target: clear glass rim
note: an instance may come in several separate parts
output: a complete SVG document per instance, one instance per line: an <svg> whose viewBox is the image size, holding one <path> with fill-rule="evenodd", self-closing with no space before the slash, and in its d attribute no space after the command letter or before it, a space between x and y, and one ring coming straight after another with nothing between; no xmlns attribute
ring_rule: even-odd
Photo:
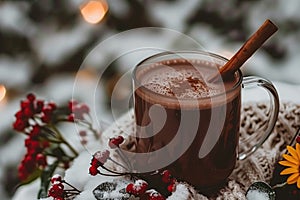
<svg viewBox="0 0 300 200"><path fill-rule="evenodd" d="M199 50L195 51L167 51L155 54L151 56L146 58L140 62L135 66L133 70L132 77L134 84L136 84L148 93L158 95L164 98L171 99L179 99L177 98L164 95L157 93L145 87L139 85L142 85L140 81L136 78L136 73L139 67L148 61L150 61L156 58L174 54L181 55L193 55L191 54L205 56L220 60L226 62L224 63L228 62L228 59L220 55L213 53L205 51ZM223 92L211 96L198 98L195 100L205 99L209 99L218 97L236 90L241 84L243 79L242 71L239 69L234 73L236 73L238 77L238 81L229 89ZM180 101L190 100L192 99L188 99L180 98Z"/></svg>

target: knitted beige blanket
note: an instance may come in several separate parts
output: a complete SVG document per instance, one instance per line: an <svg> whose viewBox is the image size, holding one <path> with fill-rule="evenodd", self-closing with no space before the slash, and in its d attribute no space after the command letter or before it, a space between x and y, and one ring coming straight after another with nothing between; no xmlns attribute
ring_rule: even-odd
<svg viewBox="0 0 300 200"><path fill-rule="evenodd" d="M272 177L275 164L285 149L286 145L289 144L300 125L300 106L292 103L282 103L280 106L280 113L275 127L273 132L261 148L260 148L246 160L237 162L236 168L229 178L226 186L219 191L214 197L208 197L200 194L191 186L184 184L188 189L186 193L180 195L180 199L197 199L201 200L214 199L226 199L230 200L237 199L241 200L245 199L245 193L250 184L256 181L262 181L269 182ZM253 138L255 134L253 134L258 128L263 127L264 122L268 119L268 108L265 103L248 103L242 107L241 129L240 134L241 140L246 140L255 141ZM106 130L104 136L120 135L124 135L122 130L133 130L134 119L132 113L131 116L123 117L116 122L116 123ZM179 196L172 198L172 196L167 199L178 199Z"/></svg>

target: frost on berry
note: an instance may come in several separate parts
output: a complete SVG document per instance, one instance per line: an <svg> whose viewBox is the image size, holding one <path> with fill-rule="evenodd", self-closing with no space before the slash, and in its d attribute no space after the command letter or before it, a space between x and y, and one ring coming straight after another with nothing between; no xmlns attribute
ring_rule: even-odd
<svg viewBox="0 0 300 200"><path fill-rule="evenodd" d="M50 188L48 192L48 196L50 197L57 198L64 198L64 188L63 184L59 182L55 182Z"/></svg>
<svg viewBox="0 0 300 200"><path fill-rule="evenodd" d="M140 180L136 180L134 184L133 183L129 183L126 188L126 192L135 196L137 196L141 195L145 193L148 187L148 183L146 181L139 179Z"/></svg>
<svg viewBox="0 0 300 200"><path fill-rule="evenodd" d="M103 165L104 164L105 164L110 155L110 152L107 150L103 151L97 151L94 155L93 157Z"/></svg>
<svg viewBox="0 0 300 200"><path fill-rule="evenodd" d="M81 103L76 102L78 101L73 100L69 101L68 106L70 114L68 121L69 119L71 122L71 115L72 113L74 117L73 119L83 120L84 119L84 115L89 113L90 112L90 108L86 105L87 104Z"/></svg>
<svg viewBox="0 0 300 200"><path fill-rule="evenodd" d="M38 166L42 167L46 167L47 165L47 163L46 156L40 153L36 155L36 162Z"/></svg>
<svg viewBox="0 0 300 200"><path fill-rule="evenodd" d="M147 190L145 193L146 195L145 199L154 200L166 200L166 198L158 192L156 190L152 189L151 190Z"/></svg>
<svg viewBox="0 0 300 200"><path fill-rule="evenodd" d="M56 174L57 175L52 176L51 180L50 180L52 184L48 191L48 195L49 197L53 197L54 200L61 200L74 199L76 195L80 194L81 191L80 191L68 182L64 181L60 175ZM65 183L68 187L65 189L64 185Z"/></svg>
<svg viewBox="0 0 300 200"><path fill-rule="evenodd" d="M51 183L54 184L56 182L62 182L62 178L61 175L57 174L53 175L51 179Z"/></svg>
<svg viewBox="0 0 300 200"><path fill-rule="evenodd" d="M106 151L98 151L93 155L90 165L91 165L89 169L89 174L93 176L95 176L99 173L100 173L98 169L98 167L103 166L109 157L110 153L107 149Z"/></svg>

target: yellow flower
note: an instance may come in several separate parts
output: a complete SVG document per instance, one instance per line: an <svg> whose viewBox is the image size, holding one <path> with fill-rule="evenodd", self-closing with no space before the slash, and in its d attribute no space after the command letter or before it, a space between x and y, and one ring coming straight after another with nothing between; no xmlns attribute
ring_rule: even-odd
<svg viewBox="0 0 300 200"><path fill-rule="evenodd" d="M280 175L285 175L292 174L288 177L287 182L288 184L292 184L297 183L297 186L300 190L300 145L298 142L296 145L296 149L290 146L287 146L287 151L288 149L289 154L284 154L283 157L285 159L284 161L280 161L279 164L288 167L281 172Z"/></svg>

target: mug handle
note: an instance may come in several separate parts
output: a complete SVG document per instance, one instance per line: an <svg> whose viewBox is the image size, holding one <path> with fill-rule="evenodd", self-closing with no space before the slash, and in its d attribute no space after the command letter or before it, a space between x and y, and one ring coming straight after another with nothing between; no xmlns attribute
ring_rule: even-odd
<svg viewBox="0 0 300 200"><path fill-rule="evenodd" d="M268 92L270 101L269 118L268 116L269 120L264 125L265 129L261 129L256 132L254 137L257 141L256 144L249 148L241 152L239 152L238 156L238 160L243 160L250 156L253 153L263 144L272 132L277 120L279 111L279 99L278 94L273 84L269 81L265 79L259 77L253 76L243 77L242 88L247 88L260 87L264 89ZM263 130L265 130L264 133L263 132L262 134ZM243 144L238 144L241 145Z"/></svg>

